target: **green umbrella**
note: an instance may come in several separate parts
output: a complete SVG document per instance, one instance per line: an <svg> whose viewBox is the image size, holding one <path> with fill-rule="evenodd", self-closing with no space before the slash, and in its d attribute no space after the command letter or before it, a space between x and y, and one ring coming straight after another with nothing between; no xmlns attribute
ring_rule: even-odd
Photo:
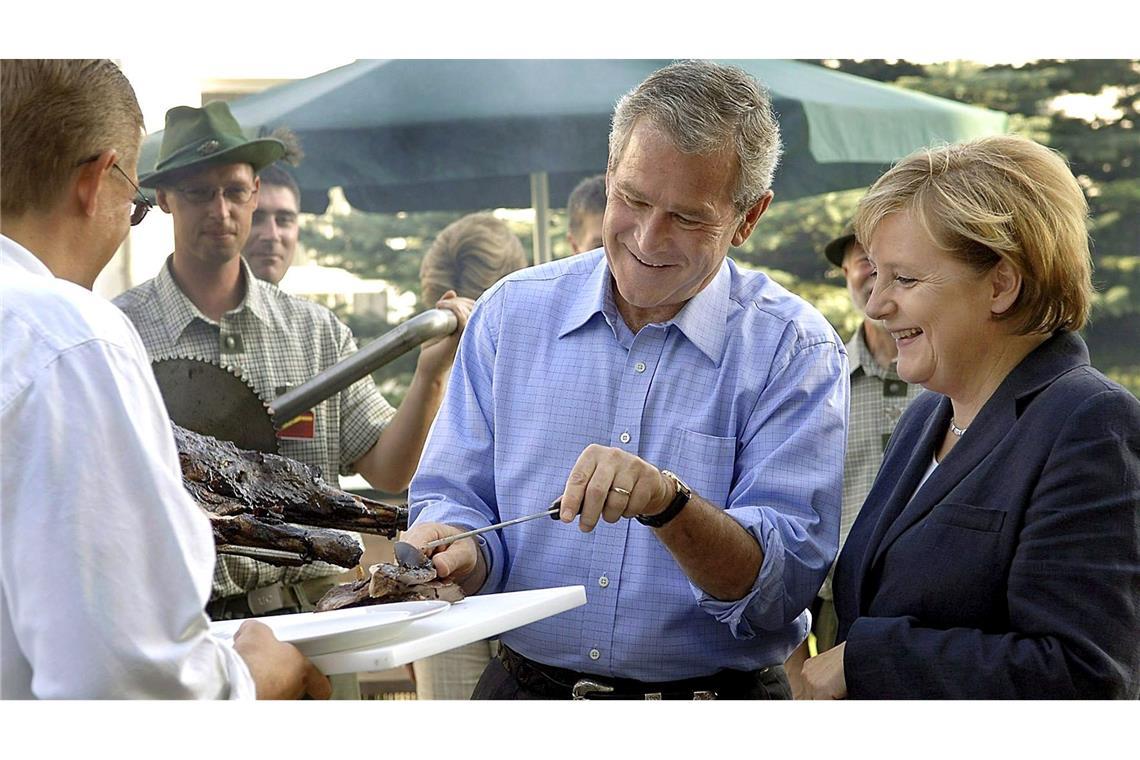
<svg viewBox="0 0 1140 760"><path fill-rule="evenodd" d="M354 208L369 211L471 210L498 207L535 207L542 231L550 197L563 201L579 179L605 170L609 123L616 100L669 60L362 60L306 79L280 85L230 103L234 115L251 137L284 125L299 135L306 157L294 173L302 190L302 210L321 213L327 206L329 188L339 185ZM1005 131L1006 115L906 90L795 60L726 60L747 70L770 88L786 151L773 183L777 201L868 185L893 161L919 147ZM139 171L150 170L162 135L158 132L146 140ZM544 234L537 234L536 258L546 260L549 250Z"/></svg>

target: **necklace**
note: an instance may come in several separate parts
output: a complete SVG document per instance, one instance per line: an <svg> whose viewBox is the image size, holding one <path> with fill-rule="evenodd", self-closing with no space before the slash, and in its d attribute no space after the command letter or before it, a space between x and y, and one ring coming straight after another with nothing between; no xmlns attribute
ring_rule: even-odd
<svg viewBox="0 0 1140 760"><path fill-rule="evenodd" d="M950 430L956 437L960 437L964 435L968 428L961 428L956 425L953 416L950 421Z"/></svg>

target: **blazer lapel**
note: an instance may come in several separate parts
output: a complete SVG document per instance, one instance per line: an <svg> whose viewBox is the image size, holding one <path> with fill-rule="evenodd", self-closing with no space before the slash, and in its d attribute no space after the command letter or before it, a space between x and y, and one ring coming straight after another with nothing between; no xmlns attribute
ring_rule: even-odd
<svg viewBox="0 0 1140 760"><path fill-rule="evenodd" d="M902 427L895 431L900 440L893 442L864 507L866 517L876 520L858 563L858 582L854 609L860 614L866 614L878 575L875 569L893 542L925 516L967 478L1014 426L1023 406L1031 402L1035 394L1065 372L1089 363L1087 349L1078 335L1061 332L1044 343L1010 374L984 407L960 441L938 466L919 492L915 490L948 426L952 408L948 397L940 398L916 433L910 434ZM870 518L875 504L884 504L876 517Z"/></svg>
<svg viewBox="0 0 1140 760"><path fill-rule="evenodd" d="M1018 403L1073 367L1088 363L1087 350L1079 337L1071 333L1059 333L1034 350L1003 382L984 406L961 439L939 465L918 492L913 492L947 429L951 413L951 402L944 396L926 424L904 472L891 496L891 502L884 511L870 545L876 547L867 569L873 568L893 542L924 517L970 475L1016 424L1019 414Z"/></svg>
<svg viewBox="0 0 1140 760"><path fill-rule="evenodd" d="M873 561L878 562L891 544L923 518L969 475L996 446L1016 421L1014 400L1011 394L998 391L986 404L965 433L918 491L910 499L897 518L885 533ZM932 426L924 432L922 441L926 455L921 461L923 472L929 464L931 456L947 431L951 410L949 398L939 404L938 414L932 416ZM912 493L917 479L911 485Z"/></svg>
<svg viewBox="0 0 1140 760"><path fill-rule="evenodd" d="M870 570L879 559L887 543L899 534L895 529L932 457L934 449L941 437L950 416L950 401L943 396L925 422L914 442L900 441L900 445L911 451L902 470L891 473L884 467L877 476L876 486L883 484L890 488L885 507L880 513L867 545L871 549L864 554L860 576L865 584L871 575Z"/></svg>

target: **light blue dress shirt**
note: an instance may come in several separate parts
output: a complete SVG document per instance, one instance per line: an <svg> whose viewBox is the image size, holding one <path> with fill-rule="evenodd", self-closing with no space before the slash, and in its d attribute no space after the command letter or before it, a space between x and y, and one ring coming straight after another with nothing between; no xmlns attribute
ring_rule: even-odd
<svg viewBox="0 0 1140 760"><path fill-rule="evenodd" d="M599 524L591 534L554 520L537 520L484 534L483 550L490 572L481 594L579 584L586 586L587 605L503 634L501 640L524 656L548 664L606 676L662 681L706 675L722 668L752 670L781 662L807 634L807 608L819 588L837 551L848 396L846 353L838 336L818 311L759 272L745 271L726 258L714 279L670 321L631 332L616 309L607 261L600 250L516 272L489 289L477 304L463 336L446 395L410 489L413 519L475 528L538 511L560 495L577 457L591 442L627 450L659 468L672 470L700 496L723 509L758 540L765 556L753 589L737 602L719 602L692 584L650 528L630 519Z"/></svg>

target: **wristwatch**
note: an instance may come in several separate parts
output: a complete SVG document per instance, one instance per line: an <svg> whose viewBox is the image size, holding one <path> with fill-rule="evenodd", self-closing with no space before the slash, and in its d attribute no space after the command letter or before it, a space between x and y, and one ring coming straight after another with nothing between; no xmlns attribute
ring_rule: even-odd
<svg viewBox="0 0 1140 760"><path fill-rule="evenodd" d="M636 520L642 524L650 527L659 528L665 525L677 516L689 501L691 497L691 489L675 474L668 470L662 470L660 473L675 484L675 496L669 505L662 512L652 515L636 515Z"/></svg>

